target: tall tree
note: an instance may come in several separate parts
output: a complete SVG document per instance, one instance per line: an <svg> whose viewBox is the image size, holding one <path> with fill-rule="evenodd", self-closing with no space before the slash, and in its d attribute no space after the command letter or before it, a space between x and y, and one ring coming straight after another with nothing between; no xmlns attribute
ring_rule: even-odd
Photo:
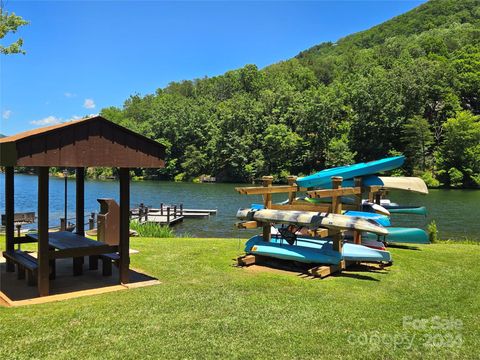
<svg viewBox="0 0 480 360"><path fill-rule="evenodd" d="M27 25L28 21L24 20L22 17L18 16L14 13L10 13L5 11L3 2L0 2L0 39L2 39L10 33L15 34L19 27ZM22 48L23 44L23 38L19 38L12 43L8 45L0 45L0 53L3 54L19 54L17 53L25 54L25 52Z"/></svg>
<svg viewBox="0 0 480 360"><path fill-rule="evenodd" d="M433 142L433 135L427 120L418 115L407 120L403 127L403 139L405 143L406 154L412 159L414 160L414 164L420 161L422 171L425 171L427 154L430 146Z"/></svg>

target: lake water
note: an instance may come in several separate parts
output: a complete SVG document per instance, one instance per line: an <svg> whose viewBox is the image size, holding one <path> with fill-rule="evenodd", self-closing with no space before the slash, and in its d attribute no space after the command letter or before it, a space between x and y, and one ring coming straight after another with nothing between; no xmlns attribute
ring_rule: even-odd
<svg viewBox="0 0 480 360"><path fill-rule="evenodd" d="M186 233L190 236L199 237L222 237L245 238L253 231L237 230L232 227L236 221L235 215L238 208L247 207L254 202L261 202L261 196L240 195L233 189L237 186L247 186L243 184L207 184L179 183L158 181L131 182L131 206L136 206L141 202L152 207L159 207L160 203L171 204L183 203L185 208L218 209L218 215L203 219L186 219L174 228L178 234ZM432 219L436 221L440 238L469 239L480 241L480 190L430 190L430 194L425 196L407 192L391 191L389 198L393 201L405 205L422 205L427 207L428 217L410 215L394 215L392 219L393 226L407 226L424 228ZM37 176L31 175L15 174L15 212L37 211ZM113 198L118 201L119 183L114 181L85 180L85 213L99 212L98 198ZM63 217L64 195L64 180L60 178L50 177L50 226L59 226L59 219ZM75 180L68 180L68 217L75 217ZM0 212L4 214L4 175L0 173ZM274 201L281 201L285 199L285 195L274 195Z"/></svg>

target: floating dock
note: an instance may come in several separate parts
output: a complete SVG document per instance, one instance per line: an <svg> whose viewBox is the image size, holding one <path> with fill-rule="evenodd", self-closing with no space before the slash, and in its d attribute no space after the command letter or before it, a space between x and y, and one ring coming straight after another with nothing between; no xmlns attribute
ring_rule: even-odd
<svg viewBox="0 0 480 360"><path fill-rule="evenodd" d="M161 204L160 208L157 208L142 206L131 210L132 219L136 219L140 222L154 222L159 224L168 226L176 224L183 221L184 218L205 218L211 215L216 215L217 211L216 209L184 209L182 204L178 205L169 205Z"/></svg>

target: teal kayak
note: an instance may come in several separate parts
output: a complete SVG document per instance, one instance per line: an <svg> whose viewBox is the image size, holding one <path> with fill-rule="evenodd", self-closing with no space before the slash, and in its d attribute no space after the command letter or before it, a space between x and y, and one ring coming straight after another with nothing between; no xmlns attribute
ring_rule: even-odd
<svg viewBox="0 0 480 360"><path fill-rule="evenodd" d="M387 227L391 226L390 218L388 216L384 215L378 214L371 212L355 211L349 210L344 212L344 215L347 215L357 217L374 220L381 225L385 227Z"/></svg>
<svg viewBox="0 0 480 360"><path fill-rule="evenodd" d="M331 176L340 176L346 179L352 179L356 177L376 174L379 172L392 170L402 166L405 160L405 156L396 156L368 162L327 169L308 176L298 178L296 182L298 186L306 188L313 187L323 187L328 186L331 182Z"/></svg>
<svg viewBox="0 0 480 360"><path fill-rule="evenodd" d="M398 205L396 206L384 206L390 213L405 214L423 215L425 216L427 215L427 211L426 207L422 206L404 206Z"/></svg>
<svg viewBox="0 0 480 360"><path fill-rule="evenodd" d="M332 241L327 239L313 239L297 238L296 245L289 245L284 239L273 237L270 242L264 242L262 236L258 235L248 240L245 247L245 253L250 254L259 255L271 257L279 259L296 261L304 263L308 263L329 264L336 265L342 260L357 261L380 262L391 262L391 257L390 252L369 248L365 246L348 243L343 243L343 250L341 254L334 250Z"/></svg>
<svg viewBox="0 0 480 360"><path fill-rule="evenodd" d="M380 237L375 234L367 232L362 234L362 239L370 240L374 240L379 239L388 243L407 243L428 244L430 243L428 235L424 230L415 228L388 227L389 234L385 236L380 236Z"/></svg>

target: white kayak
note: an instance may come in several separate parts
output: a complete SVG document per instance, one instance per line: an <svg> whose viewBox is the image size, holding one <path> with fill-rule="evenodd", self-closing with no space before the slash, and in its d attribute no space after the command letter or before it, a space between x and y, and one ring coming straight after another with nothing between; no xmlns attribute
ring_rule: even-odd
<svg viewBox="0 0 480 360"><path fill-rule="evenodd" d="M309 211L291 211L264 209L260 210L252 209L239 209L237 213L237 218L244 220L251 220L266 223L294 224L311 228L316 228L320 227L339 230L350 230L365 231L381 235L388 235L388 230L372 219L367 219L355 216L342 215L338 214L313 212Z"/></svg>

